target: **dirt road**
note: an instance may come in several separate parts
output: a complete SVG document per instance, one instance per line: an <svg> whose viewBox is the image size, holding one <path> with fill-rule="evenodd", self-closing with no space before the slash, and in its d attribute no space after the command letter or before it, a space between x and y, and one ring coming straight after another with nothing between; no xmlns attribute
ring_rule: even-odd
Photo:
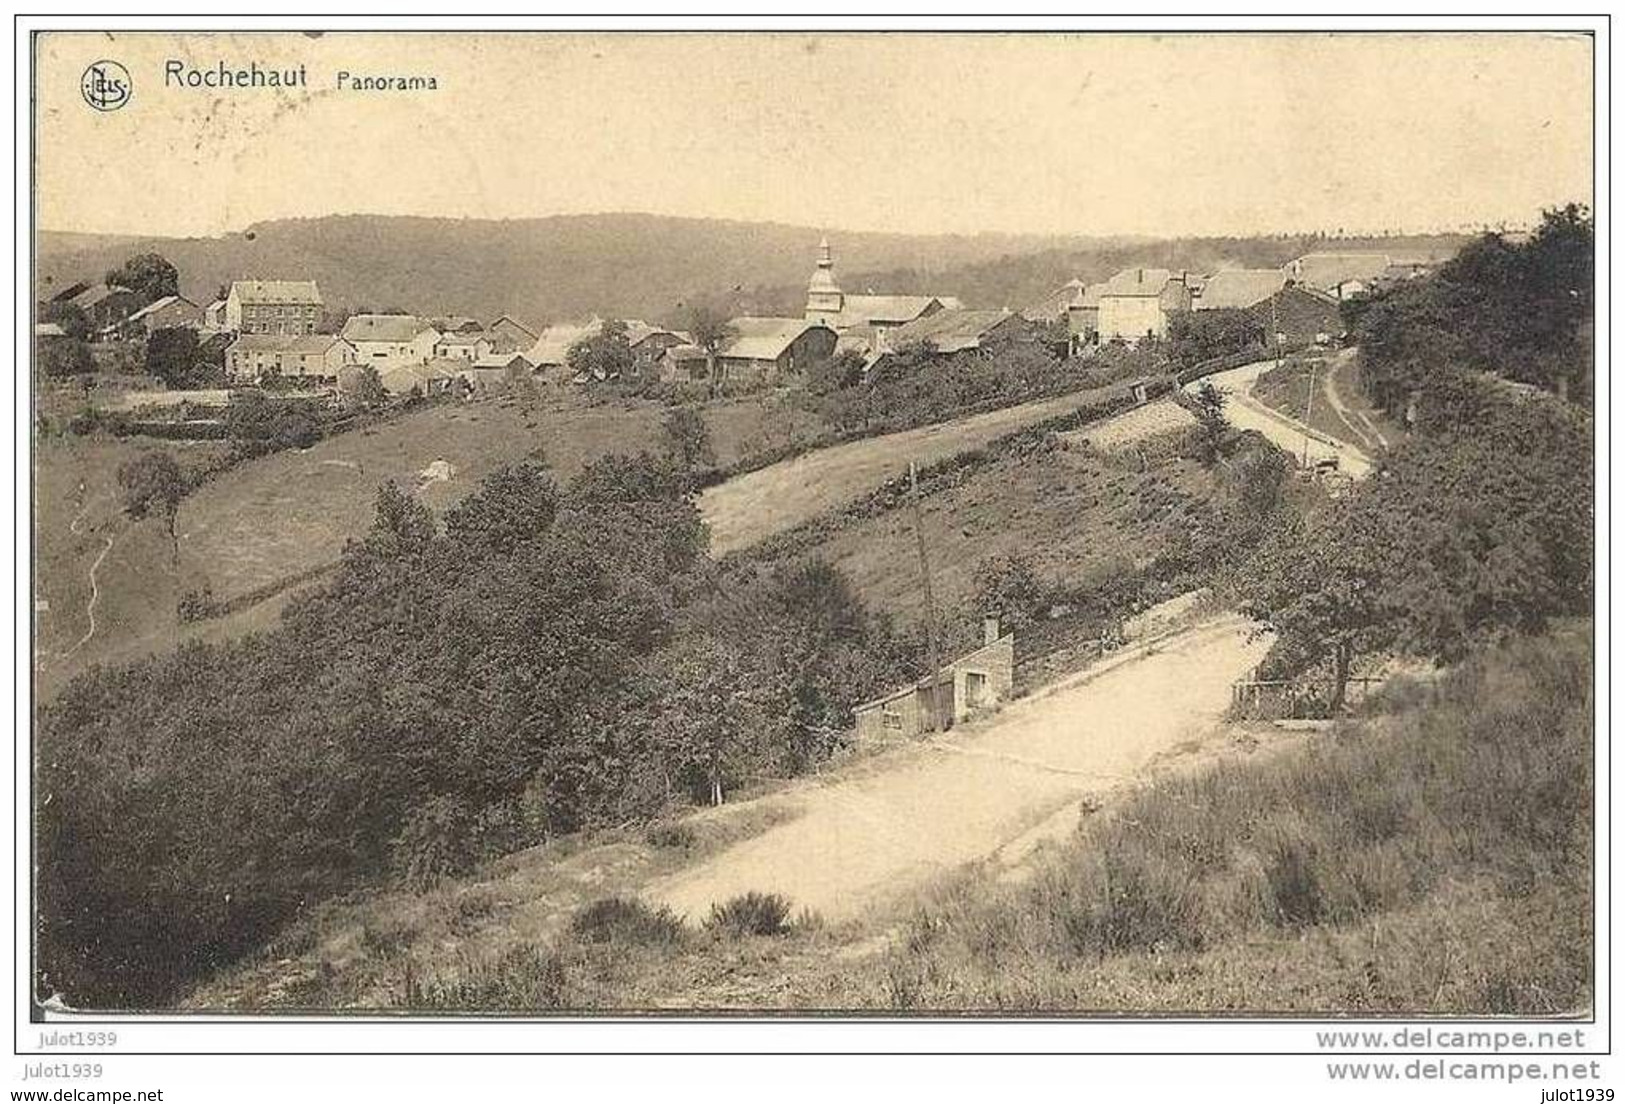
<svg viewBox="0 0 1625 1104"><path fill-rule="evenodd" d="M1268 641L1249 639L1249 624L1237 616L1224 616L1091 672L1085 672L1008 706L999 715L927 741L901 762L805 791L799 815L649 887L647 895L696 921L707 914L711 904L750 890L780 893L834 921L850 919L969 861L987 858L1051 823L1073 823L1078 800L1136 779L1153 760L1204 732L1229 704L1229 684L1262 659Z"/></svg>
<svg viewBox="0 0 1625 1104"><path fill-rule="evenodd" d="M1265 360L1212 375L1187 387L1192 390L1204 382L1210 382L1226 396L1224 415L1236 428L1256 430L1294 458L1313 464L1324 459L1335 458L1342 473L1356 479L1364 478L1372 468L1371 458L1352 445L1334 440L1271 408L1251 397L1251 390L1258 377L1278 362Z"/></svg>

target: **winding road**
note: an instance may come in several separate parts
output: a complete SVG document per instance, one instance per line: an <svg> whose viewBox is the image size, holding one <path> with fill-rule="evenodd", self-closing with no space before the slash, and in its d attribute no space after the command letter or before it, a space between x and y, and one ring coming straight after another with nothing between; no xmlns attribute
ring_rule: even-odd
<svg viewBox="0 0 1625 1104"><path fill-rule="evenodd" d="M1335 440L1265 405L1251 396L1252 389L1259 376L1277 364L1276 360L1264 360L1218 373L1187 385L1186 390L1193 392L1205 382L1211 382L1226 398L1224 415L1236 428L1256 430L1306 467L1328 459L1335 459L1340 472L1354 479L1361 479L1370 474L1373 464L1370 455L1349 443Z"/></svg>

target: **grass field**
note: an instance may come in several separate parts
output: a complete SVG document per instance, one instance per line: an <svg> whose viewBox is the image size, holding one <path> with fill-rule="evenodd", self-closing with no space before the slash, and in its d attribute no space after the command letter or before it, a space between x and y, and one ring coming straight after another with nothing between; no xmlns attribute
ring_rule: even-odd
<svg viewBox="0 0 1625 1104"><path fill-rule="evenodd" d="M1313 369L1300 358L1291 359L1259 375L1251 393L1257 401L1335 439L1349 444L1374 458L1404 434L1388 417L1366 400L1356 383L1356 357L1349 351L1327 357Z"/></svg>
<svg viewBox="0 0 1625 1104"><path fill-rule="evenodd" d="M922 519L930 556L934 597L949 629L969 633L980 621L980 611L970 607L979 566L989 557L1019 553L1029 557L1043 581L1070 585L1142 565L1166 547L1171 536L1198 522L1215 490L1212 474L1193 461L1172 456L1143 465L1138 456L1112 456L1085 449L1058 449L1027 456L1004 458L944 492L923 499ZM846 573L870 606L895 614L903 624L923 620L920 571L913 511L898 509L845 526L835 536L811 550Z"/></svg>
<svg viewBox="0 0 1625 1104"><path fill-rule="evenodd" d="M665 406L642 400L595 401L590 395L571 392L545 399L532 414L501 400L430 406L373 427L336 435L307 450L290 450L240 464L210 479L183 502L177 518L178 558L159 522L132 523L119 512L118 465L150 448L171 449L186 466L201 466L223 454L225 446L62 435L40 438L35 467L36 580L39 690L47 696L90 663L127 660L192 639L220 639L275 624L286 594L229 616L183 627L176 622L176 604L185 592L207 588L221 602L330 563L371 523L376 488L388 478L415 489L421 471L437 458L450 462L456 473L448 482L423 484L420 498L438 511L456 502L494 468L540 453L564 479L603 454L659 448ZM718 463L730 464L768 442L779 443L788 424L798 433L813 432L774 397L748 397L706 407ZM90 572L99 557L95 631L87 640Z"/></svg>
<svg viewBox="0 0 1625 1104"><path fill-rule="evenodd" d="M980 447L1019 428L1059 416L1124 389L1120 386L1096 389L1018 405L948 422L824 448L739 477L707 490L701 497L701 509L711 527L713 554L734 552L858 498L886 480L904 477L911 459L923 465Z"/></svg>

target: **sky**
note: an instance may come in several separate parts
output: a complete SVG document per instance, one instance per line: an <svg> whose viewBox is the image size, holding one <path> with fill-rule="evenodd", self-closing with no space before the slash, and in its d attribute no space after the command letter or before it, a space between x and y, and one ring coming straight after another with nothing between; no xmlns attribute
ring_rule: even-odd
<svg viewBox="0 0 1625 1104"><path fill-rule="evenodd" d="M1237 234L1298 230L1413 231L1534 222L1543 206L1591 198L1591 40L1578 35L1297 35L437 34L48 34L37 40L36 223L43 229L174 236L216 235L272 218L357 213L498 219L624 211L914 233ZM305 67L306 88L217 90L165 87L168 61L200 69ZM132 97L116 112L91 110L79 90L88 63L116 59L131 73ZM436 91L370 92L337 88L339 73L434 76Z"/></svg>

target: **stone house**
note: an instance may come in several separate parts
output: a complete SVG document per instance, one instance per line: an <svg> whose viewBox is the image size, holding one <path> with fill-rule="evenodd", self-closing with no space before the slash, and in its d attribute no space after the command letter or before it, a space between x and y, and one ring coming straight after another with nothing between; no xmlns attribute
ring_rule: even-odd
<svg viewBox="0 0 1625 1104"><path fill-rule="evenodd" d="M315 281L282 280L266 281L250 280L233 282L227 295L223 314L224 328L245 334L299 335L316 333L324 302Z"/></svg>

